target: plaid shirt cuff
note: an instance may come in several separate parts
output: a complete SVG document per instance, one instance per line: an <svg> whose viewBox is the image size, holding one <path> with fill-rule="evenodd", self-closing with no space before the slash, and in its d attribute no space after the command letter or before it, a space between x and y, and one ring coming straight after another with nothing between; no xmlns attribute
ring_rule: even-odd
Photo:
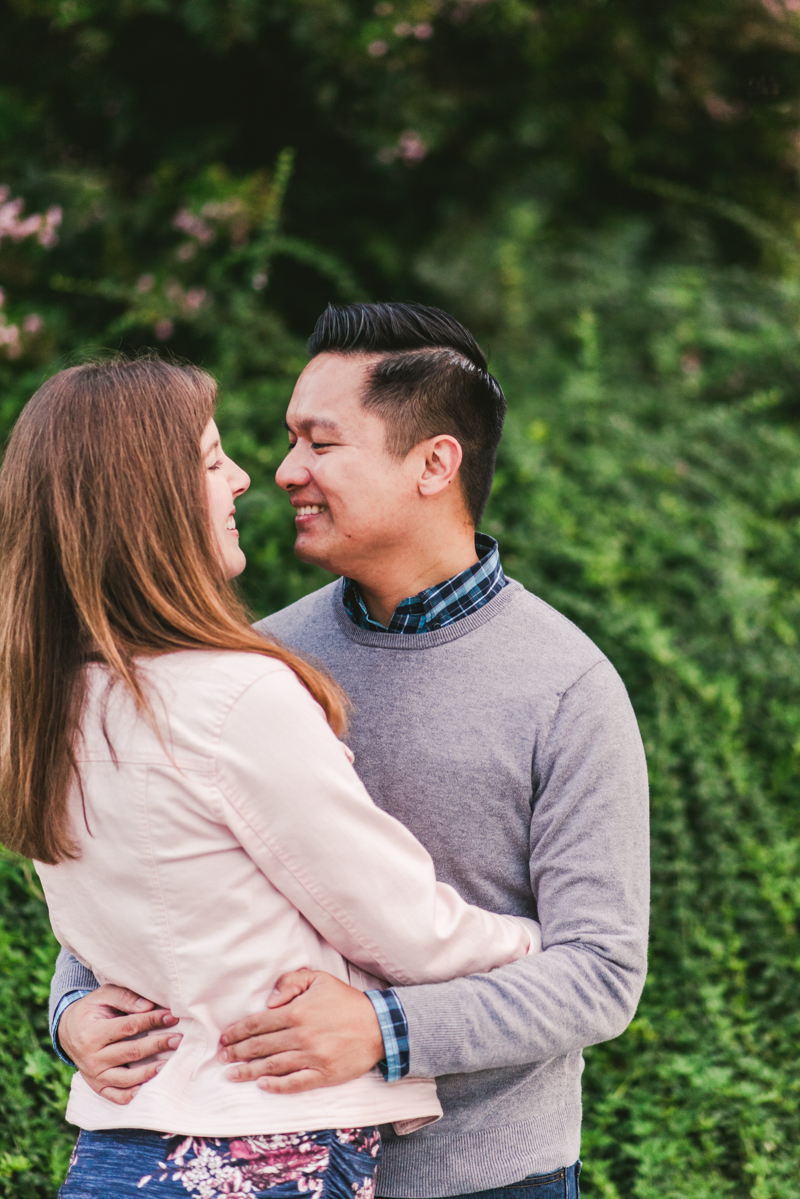
<svg viewBox="0 0 800 1199"><path fill-rule="evenodd" d="M408 1075L410 1067L409 1033L406 1015L399 997L392 988L384 991L372 990L365 992L375 1008L383 1039L385 1058L377 1064L386 1082L395 1082Z"/></svg>
<svg viewBox="0 0 800 1199"><path fill-rule="evenodd" d="M59 1002L54 1013L51 1028L51 1034L53 1047L58 1057L65 1063L73 1068L77 1069L74 1062L65 1055L58 1040L58 1028L60 1020L64 1012L70 1004L93 992L86 990L73 990L65 994Z"/></svg>

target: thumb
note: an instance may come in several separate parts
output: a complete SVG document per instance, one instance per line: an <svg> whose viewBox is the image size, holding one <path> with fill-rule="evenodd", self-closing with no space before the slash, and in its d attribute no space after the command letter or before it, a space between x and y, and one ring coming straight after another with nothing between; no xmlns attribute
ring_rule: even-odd
<svg viewBox="0 0 800 1199"><path fill-rule="evenodd" d="M313 982L317 973L307 968L303 968L298 970L286 972L278 978L274 988L267 1000L267 1008L275 1008L287 1004L307 990Z"/></svg>

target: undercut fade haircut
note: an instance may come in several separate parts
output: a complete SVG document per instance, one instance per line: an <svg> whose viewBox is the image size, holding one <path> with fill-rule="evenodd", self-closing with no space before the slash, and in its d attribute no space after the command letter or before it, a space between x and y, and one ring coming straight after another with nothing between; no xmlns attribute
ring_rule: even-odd
<svg viewBox="0 0 800 1199"><path fill-rule="evenodd" d="M461 444L463 456L458 478L470 518L477 527L489 498L506 407L500 383L489 373L486 357L477 342L464 326L440 309L409 303L377 303L340 306L330 305L318 320L307 347L311 357L324 353L379 355L370 373L362 401L364 407L379 414L385 422L387 450L394 456L403 459L416 444L439 435L451 435Z"/></svg>

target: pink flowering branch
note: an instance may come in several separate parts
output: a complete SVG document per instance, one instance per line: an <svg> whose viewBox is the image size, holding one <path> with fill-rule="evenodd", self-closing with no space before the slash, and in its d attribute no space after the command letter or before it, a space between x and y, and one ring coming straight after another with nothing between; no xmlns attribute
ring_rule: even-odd
<svg viewBox="0 0 800 1199"><path fill-rule="evenodd" d="M43 214L33 214L23 219L21 215L25 202L20 198L10 199L10 188L5 185L0 185L0 244L5 237L16 243L34 235L44 248L51 249L57 244L58 236L56 231L62 222L63 213L60 206L52 206Z"/></svg>

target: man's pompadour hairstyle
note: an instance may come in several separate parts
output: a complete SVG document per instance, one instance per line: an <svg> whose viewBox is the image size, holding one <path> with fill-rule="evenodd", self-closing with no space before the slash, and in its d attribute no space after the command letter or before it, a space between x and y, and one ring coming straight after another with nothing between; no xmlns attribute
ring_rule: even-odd
<svg viewBox="0 0 800 1199"><path fill-rule="evenodd" d="M386 422L388 451L403 458L417 443L444 433L458 440L464 453L459 475L463 497L472 520L477 526L489 497L506 405L501 386L489 372L484 352L466 328L442 310L411 303L376 303L372 304L330 305L318 320L307 347L312 357L322 353L377 355L362 402L367 409L377 412Z"/></svg>

